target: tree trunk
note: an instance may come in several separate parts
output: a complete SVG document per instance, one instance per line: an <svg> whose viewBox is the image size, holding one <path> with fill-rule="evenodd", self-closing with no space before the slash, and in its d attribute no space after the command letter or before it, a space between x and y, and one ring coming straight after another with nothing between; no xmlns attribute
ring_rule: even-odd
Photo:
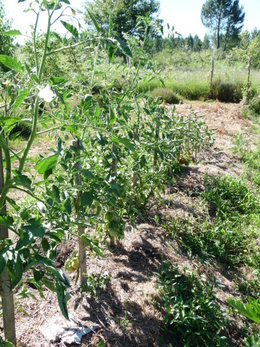
<svg viewBox="0 0 260 347"><path fill-rule="evenodd" d="M78 220L82 219L81 218L80 211L80 206L82 194L82 168L80 158L80 144L79 140L75 140L74 142L73 140L73 145L76 149L76 164L75 168L76 168L75 182L78 190L76 199L75 203L75 207ZM78 242L79 264L79 270L80 282L81 284L85 283L87 279L84 275L87 271L86 266L86 249L84 241L81 236L84 234L84 227L83 227L79 225L78 228Z"/></svg>
<svg viewBox="0 0 260 347"><path fill-rule="evenodd" d="M15 346L16 344L15 321L14 305L14 301L13 294L11 288L11 282L6 266L3 271L0 275L0 291L2 299L3 320L4 326L4 333L6 341L12 342ZM1 195L4 185L4 178L3 163L2 150L0 147L0 193ZM8 238L8 231L7 227L0 225L0 241L4 240ZM6 216L6 206L5 202L0 211L1 215Z"/></svg>
<svg viewBox="0 0 260 347"><path fill-rule="evenodd" d="M221 17L221 11L218 17L217 30L217 49L221 48L220 47L220 33Z"/></svg>

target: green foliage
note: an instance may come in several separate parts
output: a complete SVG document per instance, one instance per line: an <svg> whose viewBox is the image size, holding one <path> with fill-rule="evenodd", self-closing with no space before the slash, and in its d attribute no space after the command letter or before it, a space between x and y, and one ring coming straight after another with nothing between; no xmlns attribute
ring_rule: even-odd
<svg viewBox="0 0 260 347"><path fill-rule="evenodd" d="M246 347L260 347L260 336L258 335L251 335L247 337L244 341L244 342L243 346Z"/></svg>
<svg viewBox="0 0 260 347"><path fill-rule="evenodd" d="M194 346L208 346L212 344L216 346L226 346L227 344L224 335L224 331L227 321L221 309L217 303L214 293L214 282L212 286L207 282L206 278L200 277L194 273L185 268L182 274L177 266L172 266L170 262L163 262L162 266L158 274L157 286L159 293L156 304L156 307L162 310L164 315L163 324L162 328L164 333L170 341L178 341L181 345Z"/></svg>
<svg viewBox="0 0 260 347"><path fill-rule="evenodd" d="M229 298L228 300L227 298L227 302L234 308L242 315L259 324L260 324L260 301L257 299L249 298L249 299L248 303L244 304L242 301L238 300L234 300L233 298Z"/></svg>
<svg viewBox="0 0 260 347"><path fill-rule="evenodd" d="M246 151L242 157L243 162L246 164L246 172L247 176L251 182L252 181L255 185L255 186L259 188L260 186L260 144L258 144L257 149L254 151Z"/></svg>
<svg viewBox="0 0 260 347"><path fill-rule="evenodd" d="M173 93L170 89L164 88L157 88L153 90L152 94L154 98L160 98L167 103L172 104L177 104L181 103L182 99L176 94Z"/></svg>
<svg viewBox="0 0 260 347"><path fill-rule="evenodd" d="M237 287L240 293L244 296L250 296L256 298L258 298L260 294L260 273L259 269L254 269L251 274L251 276L245 279L237 278Z"/></svg>
<svg viewBox="0 0 260 347"><path fill-rule="evenodd" d="M14 347L14 344L11 343L7 341L2 340L1 336L0 339L0 346L3 347Z"/></svg>
<svg viewBox="0 0 260 347"><path fill-rule="evenodd" d="M231 102L238 103L242 100L243 96L242 90L243 86L243 84L242 83L234 82L224 81L220 79L217 79L213 81L210 92L210 97L214 99L218 99L219 101L226 102Z"/></svg>
<svg viewBox="0 0 260 347"><path fill-rule="evenodd" d="M250 111L254 114L253 115L259 116L260 114L260 95L258 95L254 96L250 101L249 103L249 107Z"/></svg>
<svg viewBox="0 0 260 347"><path fill-rule="evenodd" d="M227 177L215 177L210 181L206 180L206 190L203 194L204 199L208 202L209 212L211 220L205 219L193 221L177 219L173 219L167 230L177 241L182 249L190 255L197 255L203 259L216 260L229 266L236 266L240 264L247 264L256 268L259 266L260 259L256 240L259 236L260 221L258 217L259 211L259 203L256 197L242 181Z"/></svg>
<svg viewBox="0 0 260 347"><path fill-rule="evenodd" d="M100 275L102 274L84 274L85 279L86 277L86 281L85 283L81 285L81 290L82 292L91 293L89 294L93 297L96 297L99 289L105 289L106 285L110 282L111 276L108 274Z"/></svg>
<svg viewBox="0 0 260 347"><path fill-rule="evenodd" d="M110 27L112 21L113 23L113 30L121 39L124 33L141 36L144 37L144 33L140 25L139 18L147 16L147 18L152 19L155 14L159 12L159 2L156 0L148 0L144 1L136 0L128 0L124 1L120 0L113 1L109 0L93 0L87 3L86 7L86 11L85 20L89 25L89 17L92 17L91 23L93 26L93 18L95 18L95 22L99 24L94 26L99 29L106 30ZM157 24L161 23L159 20Z"/></svg>
<svg viewBox="0 0 260 347"><path fill-rule="evenodd" d="M3 5L2 0L0 2L0 54L3 55L11 55L13 51L13 38L10 31L11 27L11 23L6 17L6 16Z"/></svg>
<svg viewBox="0 0 260 347"><path fill-rule="evenodd" d="M222 264L226 264L229 266L235 266L245 263L252 265L258 266L259 262L259 257L255 240L257 233L258 223L253 230L248 230L246 223L239 225L234 225L234 221L218 221L210 223L206 220L192 222L179 219L173 219L170 226L166 228L177 241L182 250L186 252L190 256L194 256L196 255L205 260L211 260L215 259Z"/></svg>
<svg viewBox="0 0 260 347"><path fill-rule="evenodd" d="M210 181L208 177L205 177L206 190L203 194L206 201L210 204L210 208L216 213L217 218L224 220L231 218L234 219L238 216L244 216L256 213L259 213L259 207L260 209L259 201L255 195L247 186L243 181L231 177L225 176L220 177L215 175Z"/></svg>

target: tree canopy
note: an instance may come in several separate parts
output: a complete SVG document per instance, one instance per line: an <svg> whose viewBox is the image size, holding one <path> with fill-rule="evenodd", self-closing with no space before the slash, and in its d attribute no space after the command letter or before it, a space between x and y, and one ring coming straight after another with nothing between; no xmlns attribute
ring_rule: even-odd
<svg viewBox="0 0 260 347"><path fill-rule="evenodd" d="M213 34L217 49L220 48L221 42L223 40L224 49L230 42L236 43L238 39L244 23L245 13L242 6L239 6L239 0L208 0L203 4L201 14L201 18L203 25L210 29Z"/></svg>
<svg viewBox="0 0 260 347"><path fill-rule="evenodd" d="M108 28L109 24L109 18L111 18L113 22L113 30L118 36L123 37L123 33L126 33L141 36L143 36L136 26L138 22L138 18L141 16L147 16L152 19L154 15L158 13L159 9L159 2L156 0L92 0L91 2L87 2L85 7L86 9L86 13L85 18L87 23L89 23L88 10L95 17L98 22L104 29Z"/></svg>

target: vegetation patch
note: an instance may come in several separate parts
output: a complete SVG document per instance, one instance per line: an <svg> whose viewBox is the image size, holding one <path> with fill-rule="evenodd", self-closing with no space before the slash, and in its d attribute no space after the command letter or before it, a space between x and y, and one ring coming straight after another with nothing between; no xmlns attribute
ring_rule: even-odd
<svg viewBox="0 0 260 347"><path fill-rule="evenodd" d="M219 79L215 79L217 80L214 80L211 86L210 93L210 97L214 99L218 99L219 101L226 102L232 102L237 103L241 101L243 97L242 88L243 88L243 84L236 81L226 81Z"/></svg>
<svg viewBox="0 0 260 347"><path fill-rule="evenodd" d="M188 269L184 269L182 273L178 266L174 266L169 262L163 262L160 270L158 274L157 286L159 293L156 303L156 307L163 311L164 316L162 329L166 339L175 343L178 341L178 346L207 346L211 345L222 346L226 346L227 344L224 332L228 321L220 307L217 303L214 293L214 282L212 285L208 283L206 278L198 275Z"/></svg>

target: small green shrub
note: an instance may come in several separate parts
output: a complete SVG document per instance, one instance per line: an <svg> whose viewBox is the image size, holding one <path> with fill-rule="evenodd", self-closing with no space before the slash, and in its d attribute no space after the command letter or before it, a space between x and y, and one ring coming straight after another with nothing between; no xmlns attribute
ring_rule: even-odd
<svg viewBox="0 0 260 347"><path fill-rule="evenodd" d="M260 95L256 95L258 96L253 97L249 103L249 109L254 113L252 114L259 115L260 115Z"/></svg>
<svg viewBox="0 0 260 347"><path fill-rule="evenodd" d="M163 311L164 317L162 330L167 339L173 339L175 342L178 341L180 346L227 346L226 340L223 334L227 321L221 309L217 303L214 293L214 284L210 285L205 279L201 278L193 272L184 269L184 273L180 272L178 266L172 266L170 262L163 262L162 266L158 274L157 286L159 291L159 296L156 303L156 307Z"/></svg>
<svg viewBox="0 0 260 347"><path fill-rule="evenodd" d="M159 97L163 99L166 103L173 104L179 104L182 100L180 96L176 94L171 90L166 88L157 88L153 90L152 94L154 98L158 98Z"/></svg>
<svg viewBox="0 0 260 347"><path fill-rule="evenodd" d="M242 90L243 86L241 82L232 81L224 81L220 79L217 79L213 81L210 92L210 97L214 99L218 99L219 101L226 102L232 102L237 103L241 101L243 97L243 93Z"/></svg>

